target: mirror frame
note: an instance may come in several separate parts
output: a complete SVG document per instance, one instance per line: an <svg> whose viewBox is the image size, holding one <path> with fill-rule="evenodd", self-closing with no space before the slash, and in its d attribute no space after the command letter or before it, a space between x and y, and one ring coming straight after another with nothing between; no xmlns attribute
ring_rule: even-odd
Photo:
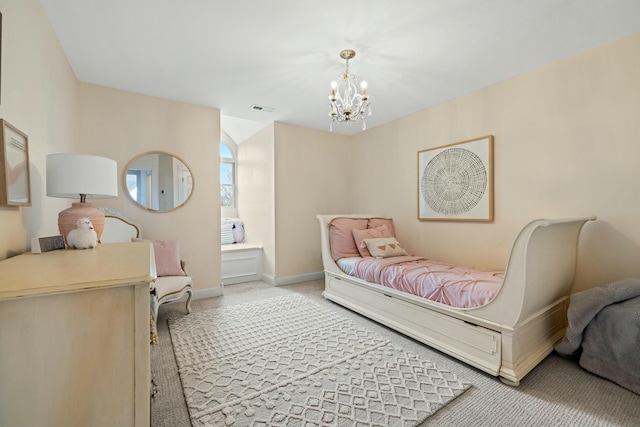
<svg viewBox="0 0 640 427"><path fill-rule="evenodd" d="M191 167L180 157L172 153L161 150L150 150L152 151L147 151L135 156L128 162L123 171L123 179L122 181L125 192L129 200L133 202L138 207L147 211L158 213L166 213L171 212L183 206L192 198L195 187L195 181ZM144 206L137 201L131 196L129 188L127 186L127 175L130 168L134 163L143 157L152 154L162 154L170 156L183 163L191 175L191 190L188 196L181 204L170 209L155 209Z"/></svg>

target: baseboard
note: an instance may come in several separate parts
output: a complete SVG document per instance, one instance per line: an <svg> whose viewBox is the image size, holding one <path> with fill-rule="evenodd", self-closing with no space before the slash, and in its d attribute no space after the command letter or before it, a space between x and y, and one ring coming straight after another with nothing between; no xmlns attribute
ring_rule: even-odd
<svg viewBox="0 0 640 427"><path fill-rule="evenodd" d="M262 275L262 280L265 282L274 286L280 286L287 285L315 280L324 279L324 271L320 271L316 272L301 274L299 275L281 276L268 275L264 273Z"/></svg>
<svg viewBox="0 0 640 427"><path fill-rule="evenodd" d="M194 289L193 293L193 297L195 300L216 297L223 295L223 289L220 285L219 287L215 287L203 289Z"/></svg>
<svg viewBox="0 0 640 427"><path fill-rule="evenodd" d="M307 281L324 279L324 271L318 271L320 272L315 272L296 275L275 277L275 276L262 273L261 280L273 286L280 286L305 282ZM194 289L193 293L193 297L195 300L207 298L217 297L223 295L223 286L215 287L203 289Z"/></svg>

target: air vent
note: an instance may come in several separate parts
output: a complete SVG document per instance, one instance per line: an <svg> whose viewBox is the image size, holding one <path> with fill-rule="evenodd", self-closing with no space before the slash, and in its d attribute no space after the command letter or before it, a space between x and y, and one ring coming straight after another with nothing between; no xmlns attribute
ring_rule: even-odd
<svg viewBox="0 0 640 427"><path fill-rule="evenodd" d="M256 104L254 104L249 107L253 110L257 111L268 112L273 112L275 109L271 107Z"/></svg>

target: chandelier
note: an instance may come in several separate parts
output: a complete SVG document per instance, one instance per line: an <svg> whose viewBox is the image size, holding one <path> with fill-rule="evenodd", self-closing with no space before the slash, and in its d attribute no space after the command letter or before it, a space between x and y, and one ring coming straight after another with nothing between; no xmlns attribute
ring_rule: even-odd
<svg viewBox="0 0 640 427"><path fill-rule="evenodd" d="M366 130L365 115L371 115L371 110L369 102L369 97L367 93L367 83L363 80L360 85L362 92L358 94L357 83L357 77L349 72L349 60L353 58L357 53L353 50L348 49L340 52L340 57L346 61L346 68L344 74L339 75L339 81L331 81L330 109L329 114L331 118L330 125L330 131L333 131L333 122L351 122L362 119L362 130Z"/></svg>

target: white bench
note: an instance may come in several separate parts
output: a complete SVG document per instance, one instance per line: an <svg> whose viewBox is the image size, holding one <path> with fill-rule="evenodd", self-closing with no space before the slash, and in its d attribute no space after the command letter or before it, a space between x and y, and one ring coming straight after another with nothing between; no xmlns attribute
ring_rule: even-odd
<svg viewBox="0 0 640 427"><path fill-rule="evenodd" d="M221 277L223 285L228 285L253 281L261 280L262 276L262 245L258 244L244 243L237 243L235 244L221 245Z"/></svg>

